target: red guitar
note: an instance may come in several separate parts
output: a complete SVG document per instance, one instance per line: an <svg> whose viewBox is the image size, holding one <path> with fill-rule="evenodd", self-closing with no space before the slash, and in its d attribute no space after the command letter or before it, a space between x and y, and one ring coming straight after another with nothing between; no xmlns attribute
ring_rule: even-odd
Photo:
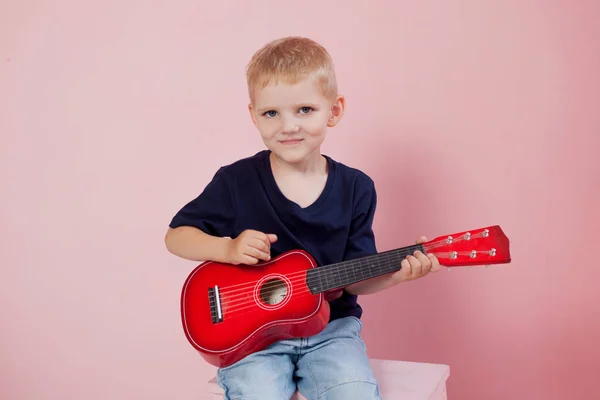
<svg viewBox="0 0 600 400"><path fill-rule="evenodd" d="M511 262L509 240L498 225L441 237L425 243L405 247L349 261L318 267L310 254L301 250L289 251L269 261L251 266L238 266L208 261L201 264L191 272L184 284L181 297L181 313L183 326L187 339L208 363L221 367L228 366L248 355L264 348L278 340L315 335L325 328L330 314L329 304L325 299L326 293L354 283L399 270L403 259L417 250L435 255L441 264L448 267L507 263Z"/></svg>

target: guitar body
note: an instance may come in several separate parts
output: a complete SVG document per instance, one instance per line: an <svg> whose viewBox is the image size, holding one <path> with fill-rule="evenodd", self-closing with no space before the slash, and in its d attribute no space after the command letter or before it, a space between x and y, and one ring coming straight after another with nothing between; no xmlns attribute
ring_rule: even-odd
<svg viewBox="0 0 600 400"><path fill-rule="evenodd" d="M279 340L316 335L326 327L331 311L323 293L313 295L308 289L305 272L317 266L312 256L301 250L293 250L266 262L251 266L241 265L237 266L208 261L201 264L190 273L183 287L181 297L181 313L184 332L188 340L207 362L216 366L225 367Z"/></svg>

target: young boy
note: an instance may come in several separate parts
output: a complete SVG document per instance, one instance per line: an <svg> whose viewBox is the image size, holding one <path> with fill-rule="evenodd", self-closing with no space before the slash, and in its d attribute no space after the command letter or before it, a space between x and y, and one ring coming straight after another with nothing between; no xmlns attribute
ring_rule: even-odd
<svg viewBox="0 0 600 400"><path fill-rule="evenodd" d="M247 69L250 115L268 149L219 169L201 194L182 208L171 221L165 240L168 250L177 256L196 261L210 260L238 265L244 269L290 250L301 249L308 251L319 265L330 264L376 253L372 224L376 206L376 193L373 181L364 173L334 160L319 151L328 127L334 127L344 115L345 99L338 92L332 60L324 48L310 39L291 37L269 42L252 57ZM297 388L308 399L328 399L359 400L380 399L377 382L370 368L365 345L360 335L362 310L357 301L357 295L379 292L400 282L419 278L439 269L440 265L435 257L418 252L402 261L400 271L349 286L330 299L331 315L327 328L315 336L280 341L229 366L218 370L218 382L225 389L225 399L288 400Z"/></svg>

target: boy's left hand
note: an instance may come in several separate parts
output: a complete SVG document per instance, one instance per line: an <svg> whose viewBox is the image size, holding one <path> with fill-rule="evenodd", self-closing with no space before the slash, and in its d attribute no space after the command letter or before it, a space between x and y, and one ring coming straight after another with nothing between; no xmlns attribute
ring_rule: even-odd
<svg viewBox="0 0 600 400"><path fill-rule="evenodd" d="M397 272L393 274L392 278L398 282L414 280L425 276L430 272L436 272L440 270L441 266L437 258L432 254L428 254L426 255L420 251L417 251L412 255L407 256L401 263L402 268ZM428 240L423 236L416 241L417 244L426 242Z"/></svg>

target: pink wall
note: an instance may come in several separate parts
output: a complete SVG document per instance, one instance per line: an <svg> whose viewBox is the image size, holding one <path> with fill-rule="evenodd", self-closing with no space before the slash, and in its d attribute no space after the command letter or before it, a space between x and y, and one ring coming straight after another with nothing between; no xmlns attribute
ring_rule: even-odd
<svg viewBox="0 0 600 400"><path fill-rule="evenodd" d="M372 356L450 364L449 398L465 400L568 400L600 398L597 380L600 331L597 251L600 201L599 138L600 3L592 1L498 1L489 6L480 1L362 2L360 6L268 1L119 1L86 2L66 1L4 2L0 5L0 222L1 264L0 399L198 399L211 370L185 341L179 322L179 290L193 264L173 258L163 247L163 235L172 213L205 185L217 167L263 148L247 115L243 67L254 50L265 41L287 34L309 35L325 44L334 56L349 109L343 122L329 134L326 153L365 170L376 180L381 201L375 224L381 250L410 243L419 235L435 236L500 222L512 241L512 265L446 272L363 299L366 340Z"/></svg>

